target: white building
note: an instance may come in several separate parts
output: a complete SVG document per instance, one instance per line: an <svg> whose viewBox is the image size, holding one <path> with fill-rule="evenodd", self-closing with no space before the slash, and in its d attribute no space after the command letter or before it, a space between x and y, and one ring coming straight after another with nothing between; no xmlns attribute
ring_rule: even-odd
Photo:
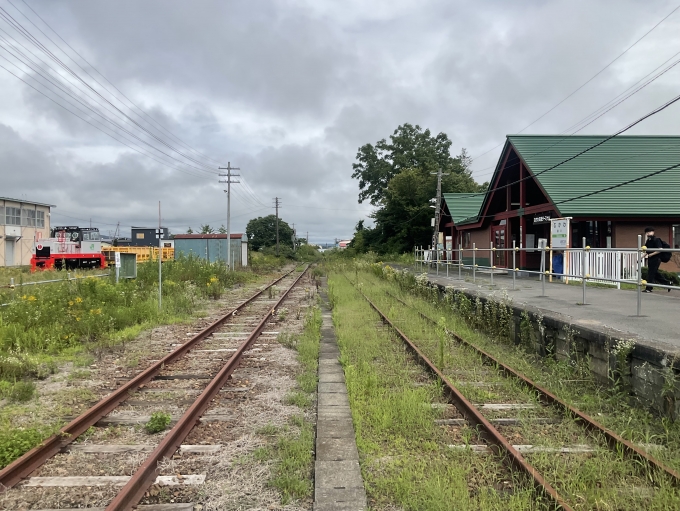
<svg viewBox="0 0 680 511"><path fill-rule="evenodd" d="M0 197L0 266L10 266L29 265L36 240L49 237L50 231L50 209L55 206L36 202Z"/></svg>

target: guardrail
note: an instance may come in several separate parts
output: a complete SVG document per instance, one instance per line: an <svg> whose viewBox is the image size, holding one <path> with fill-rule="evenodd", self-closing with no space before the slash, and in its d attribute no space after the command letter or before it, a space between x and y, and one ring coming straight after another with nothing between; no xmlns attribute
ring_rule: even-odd
<svg viewBox="0 0 680 511"><path fill-rule="evenodd" d="M568 284L570 280L582 282L582 303L586 304L586 288L588 282L612 285L619 289L622 283L636 285L637 294L637 315L641 316L642 304L642 292L644 287L680 290L680 286L668 285L648 282L642 278L642 270L648 252L661 252L680 253L680 249L675 248L663 249L647 249L642 243L642 236L638 235L638 247L633 249L627 248L603 248L591 249L583 238L581 248L558 248L546 246L535 248L517 247L513 241L513 248L498 248L491 242L488 248L477 247L474 242L472 248L442 249L425 249L417 246L414 250L415 269L424 271L425 266L436 267L437 276L442 266L449 278L451 268L458 270L458 278L462 279L463 270L470 271L474 283L478 273L489 274L492 286L496 275L507 274L512 276L512 290L516 285L517 276L537 275L542 284L542 296L546 296L545 284L546 280L559 279ZM538 270L520 269L517 265L517 255L521 252L540 253L540 265ZM563 252L563 272L552 271L552 257L546 261L546 253L552 256L553 252ZM489 265L478 265L478 253L488 254ZM471 264L466 264L465 253L471 254Z"/></svg>

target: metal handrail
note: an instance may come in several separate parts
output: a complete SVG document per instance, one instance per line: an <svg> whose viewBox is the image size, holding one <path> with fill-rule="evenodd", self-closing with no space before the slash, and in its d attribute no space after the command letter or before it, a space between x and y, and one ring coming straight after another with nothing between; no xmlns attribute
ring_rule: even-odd
<svg viewBox="0 0 680 511"><path fill-rule="evenodd" d="M660 252L680 253L680 248L649 249L642 244L642 238L639 234L637 248L592 248L587 246L583 237L583 246L578 248L570 247L517 247L514 242L511 248L498 248L491 242L489 247L477 247L475 242L471 249L460 246L456 249L423 248L415 247L414 252L415 268L423 270L425 265L435 265L438 276L440 264L445 267L447 278L451 267L458 268L458 278L462 280L462 269L471 270L473 282L476 282L478 270L487 270L490 274L491 285L494 285L494 275L504 271L512 275L512 287L514 291L517 274L539 276L542 283L542 296L547 296L545 292L545 283L546 277L564 278L567 284L569 279L582 281L583 295L582 303L586 305L586 284L593 281L617 284L632 284L637 286L637 315L641 316L641 299L642 287L647 285L662 289L673 289L680 290L680 286L650 283L642 279L643 255L651 251ZM624 278L599 275L594 277L586 267L588 267L586 254L592 252L604 252L636 254L636 278ZM563 273L557 273L547 269L545 254L556 251L580 255L581 274L568 273L567 267ZM521 252L541 253L541 261L539 270L518 269L515 255ZM512 253L512 266L500 268L494 264L497 253ZM476 260L479 252L489 254L490 265L479 265ZM472 264L465 264L463 258L466 253L472 253Z"/></svg>

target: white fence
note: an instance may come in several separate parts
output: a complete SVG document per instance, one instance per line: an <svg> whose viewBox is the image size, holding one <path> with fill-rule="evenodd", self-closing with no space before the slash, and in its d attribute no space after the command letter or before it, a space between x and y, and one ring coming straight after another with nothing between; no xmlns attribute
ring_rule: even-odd
<svg viewBox="0 0 680 511"><path fill-rule="evenodd" d="M565 265L565 273L569 275L587 275L587 281L600 283L614 286L620 289L620 281L629 281L637 284L638 276L638 253L634 251L603 251L595 249L586 251L569 251L567 256L568 260ZM575 281L582 281L580 277L569 277ZM585 258L585 272L582 270Z"/></svg>

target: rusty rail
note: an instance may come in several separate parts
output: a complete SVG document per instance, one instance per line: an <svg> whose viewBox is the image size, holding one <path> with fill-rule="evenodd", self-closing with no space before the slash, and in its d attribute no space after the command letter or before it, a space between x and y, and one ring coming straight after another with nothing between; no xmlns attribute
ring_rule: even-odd
<svg viewBox="0 0 680 511"><path fill-rule="evenodd" d="M509 461L512 466L528 475L534 483L535 488L554 504L554 509L561 509L565 511L574 511L533 466L528 463L521 454L507 440L481 413L474 405L465 398L462 394L424 354L363 292L359 291L375 311L380 315L383 322L387 324L402 339L418 360L422 364L441 381L450 399L456 407L464 416L467 421L476 426L482 436L490 446L491 450L497 455Z"/></svg>
<svg viewBox="0 0 680 511"><path fill-rule="evenodd" d="M472 349L482 356L483 363L496 367L506 376L513 377L532 390L537 392L541 401L546 404L558 408L565 414L573 416L578 422L590 432L602 434L612 450L620 450L629 457L647 464L656 470L664 473L670 477L674 484L680 485L680 473L665 465L646 452L599 423L589 416L565 402L554 394L527 377L503 363L495 357L466 340L447 328L446 333L460 343ZM416 310L421 317L432 324L438 324L435 320L420 311ZM390 292L385 292L408 308L413 308L411 306Z"/></svg>
<svg viewBox="0 0 680 511"><path fill-rule="evenodd" d="M237 367L243 354L258 337L264 329L270 317L285 299L288 294L304 275L309 266L307 266L255 328L209 384L182 416L176 424L149 456L104 511L126 511L132 509L143 497L148 488L152 485L157 475L157 465L163 458L171 456L180 446L182 442L193 428L203 413Z"/></svg>
<svg viewBox="0 0 680 511"><path fill-rule="evenodd" d="M271 283L204 329L188 341L121 386L61 429L60 432L46 439L38 446L27 452L0 471L0 493L14 486L83 433L127 399L130 392L149 381L159 373L163 367L184 355L197 343L214 332L235 313L251 303L269 288L275 285L294 271L293 269Z"/></svg>

